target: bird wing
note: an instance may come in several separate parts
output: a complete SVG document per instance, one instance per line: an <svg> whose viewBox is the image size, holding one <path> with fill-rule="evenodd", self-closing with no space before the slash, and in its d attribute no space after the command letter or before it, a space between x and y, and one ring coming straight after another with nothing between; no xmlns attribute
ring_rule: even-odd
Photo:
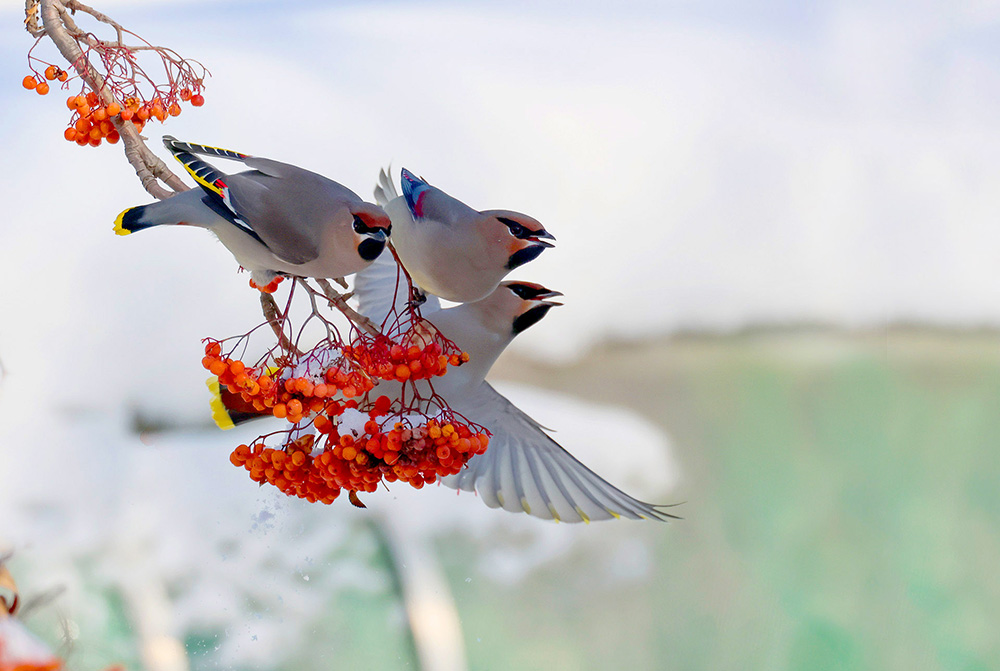
<svg viewBox="0 0 1000 671"><path fill-rule="evenodd" d="M452 408L486 427L492 434L486 453L471 458L463 471L440 479L445 486L466 491L477 491L488 506L564 522L575 522L618 518L666 520L677 517L664 511L664 507L638 501L607 482L580 462L545 433L541 426L484 381L473 393L452 404Z"/></svg>
<svg viewBox="0 0 1000 671"><path fill-rule="evenodd" d="M175 137L167 135L163 137L164 144L207 195L203 202L219 215L255 239L263 244L261 238L246 221L242 218L233 205L227 184L229 175L218 170L213 166L198 158L197 154L216 156L232 160L243 161L247 155L223 149L178 141Z"/></svg>
<svg viewBox="0 0 1000 671"><path fill-rule="evenodd" d="M208 195L206 203L219 214L266 246L281 260L291 264L303 264L319 257L322 224L330 220L332 211L351 202L360 202L360 198L345 187L316 173L289 164L219 148L178 141L170 136L163 136L164 144L173 154ZM195 155L211 156L241 162L253 170L233 175L226 175Z"/></svg>
<svg viewBox="0 0 1000 671"><path fill-rule="evenodd" d="M378 182L374 190L375 203L384 208L390 201L400 197L389 175L391 172L391 165L387 169L380 169Z"/></svg>

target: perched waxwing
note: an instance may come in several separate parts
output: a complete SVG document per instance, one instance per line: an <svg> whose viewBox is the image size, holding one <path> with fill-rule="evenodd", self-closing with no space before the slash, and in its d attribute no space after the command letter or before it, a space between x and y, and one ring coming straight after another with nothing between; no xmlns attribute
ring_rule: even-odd
<svg viewBox="0 0 1000 671"><path fill-rule="evenodd" d="M242 267L252 272L252 279L257 286L265 287L280 273L305 277L329 278L346 276L361 270L382 253L390 231L390 220L380 206L365 202L349 189L316 173L285 163L207 146L181 142L170 136L163 136L164 144L202 188L189 190L152 204L130 208L121 213L115 222L115 233L122 235L164 224L199 226L211 230L231 252ZM232 175L221 172L195 155L209 156L242 162L249 170Z"/></svg>
<svg viewBox="0 0 1000 671"><path fill-rule="evenodd" d="M474 302L487 297L510 271L534 259L547 248L554 246L547 240L555 240L536 219L520 213L504 210L477 211L404 169L401 173L402 196L398 196L383 170L376 194L393 224L393 246L414 283L423 291L453 302Z"/></svg>

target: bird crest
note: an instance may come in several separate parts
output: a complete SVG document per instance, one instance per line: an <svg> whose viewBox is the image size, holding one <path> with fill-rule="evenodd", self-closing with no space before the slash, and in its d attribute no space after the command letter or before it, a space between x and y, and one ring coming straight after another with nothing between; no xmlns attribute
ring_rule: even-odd
<svg viewBox="0 0 1000 671"><path fill-rule="evenodd" d="M401 174L401 184L404 198L412 216L415 218L419 218L423 217L423 209L422 202L424 197L431 187L427 182L415 176L403 167Z"/></svg>

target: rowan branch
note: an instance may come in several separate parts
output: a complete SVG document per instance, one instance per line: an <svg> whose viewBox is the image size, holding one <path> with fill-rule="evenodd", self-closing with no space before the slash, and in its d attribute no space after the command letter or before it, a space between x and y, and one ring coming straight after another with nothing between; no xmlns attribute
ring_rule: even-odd
<svg viewBox="0 0 1000 671"><path fill-rule="evenodd" d="M261 292L260 295L260 302L263 314L279 342L279 346L284 350L291 353L297 358L302 356L302 352L292 343L284 333L283 327L284 317L281 313L276 303L271 295Z"/></svg>
<svg viewBox="0 0 1000 671"><path fill-rule="evenodd" d="M328 281L317 277L316 281L323 291L324 295L330 306L335 308L342 312L354 326L372 336L382 335L377 326L372 321L349 306L347 301L351 294L342 294L336 291Z"/></svg>
<svg viewBox="0 0 1000 671"><path fill-rule="evenodd" d="M124 108L124 101L118 100L105 84L105 78L91 64L89 58L80 48L77 38L83 38L86 44L91 44L90 39L76 24L71 15L70 10L82 11L113 27L118 32L120 45L123 28L107 16L75 0L26 0L26 28L31 35L48 37L66 60L92 91L96 93L105 106L115 103ZM164 199L190 188L150 150L134 124L113 116L111 121L121 137L126 158L133 167L144 189L157 199ZM35 14L31 10L39 6L43 29L33 31L29 19Z"/></svg>

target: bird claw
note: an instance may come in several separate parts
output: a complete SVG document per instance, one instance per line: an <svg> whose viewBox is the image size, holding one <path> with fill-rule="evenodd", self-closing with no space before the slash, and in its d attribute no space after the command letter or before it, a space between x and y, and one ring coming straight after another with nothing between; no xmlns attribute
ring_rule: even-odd
<svg viewBox="0 0 1000 671"><path fill-rule="evenodd" d="M416 309L427 301L427 297L425 293L414 287L411 291L411 295L409 303L409 307L412 309Z"/></svg>

